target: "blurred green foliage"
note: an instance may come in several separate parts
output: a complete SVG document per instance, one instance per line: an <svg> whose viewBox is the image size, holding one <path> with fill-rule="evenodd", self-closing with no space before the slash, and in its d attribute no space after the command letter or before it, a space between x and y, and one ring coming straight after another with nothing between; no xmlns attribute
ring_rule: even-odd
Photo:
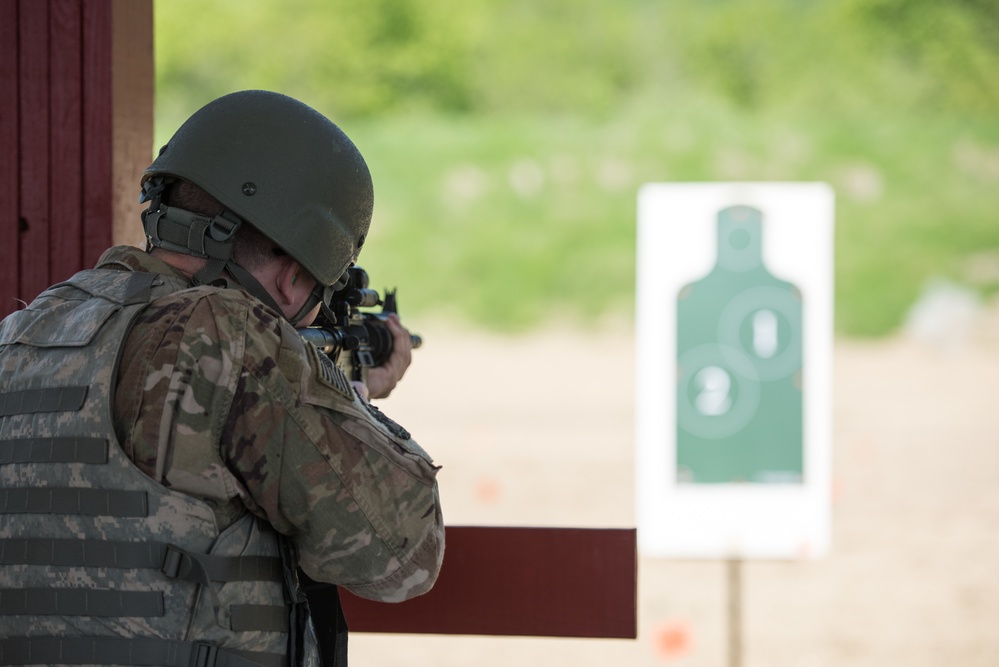
<svg viewBox="0 0 999 667"><path fill-rule="evenodd" d="M530 0L445 2L441 0L214 0L156 0L157 146L198 106L233 89L266 88L296 96L335 119L359 145L373 171L377 193L373 239L361 260L375 281L401 285L401 305L407 315L445 314L497 329L519 329L558 319L584 323L631 316L634 289L635 195L642 182L717 180L824 180L837 188L837 329L848 335L881 335L895 329L929 277L945 276L991 295L999 288L999 5L995 0Z"/></svg>

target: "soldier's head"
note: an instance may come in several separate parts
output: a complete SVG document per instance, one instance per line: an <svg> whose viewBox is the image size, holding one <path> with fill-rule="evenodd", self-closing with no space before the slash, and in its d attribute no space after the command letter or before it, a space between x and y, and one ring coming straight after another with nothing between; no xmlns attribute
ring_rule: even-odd
<svg viewBox="0 0 999 667"><path fill-rule="evenodd" d="M255 267L241 265L268 258L268 253L292 259L316 282L313 299L290 319L295 322L329 296L346 269L356 258L368 232L373 206L373 190L369 170L354 144L334 123L312 108L288 96L266 91L243 91L221 97L200 109L180 127L142 176L142 201L150 201L149 209L142 214L148 245L205 259L204 265L194 276L195 283L207 284L229 276L273 307L273 290L263 289L253 275Z"/></svg>

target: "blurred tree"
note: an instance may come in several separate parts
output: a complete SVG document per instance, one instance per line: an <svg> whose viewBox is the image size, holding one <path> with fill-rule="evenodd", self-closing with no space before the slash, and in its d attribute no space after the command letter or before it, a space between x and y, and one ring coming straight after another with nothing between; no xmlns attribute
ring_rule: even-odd
<svg viewBox="0 0 999 667"><path fill-rule="evenodd" d="M477 18L472 5L406 0L287 0L278 4L264 0L244 0L238 3L173 0L156 3L157 34L175 37L157 40L156 50L159 93L185 101L195 96L200 103L234 89L256 87L277 90L306 99L316 106L345 115L366 115L419 108L461 112L471 107L470 77L467 71L473 31L469 23Z"/></svg>
<svg viewBox="0 0 999 667"><path fill-rule="evenodd" d="M883 52L898 69L917 73L922 84L918 103L934 107L983 111L999 109L999 20L999 3L994 0L951 0L945 3L934 0L852 0L847 9L867 31L868 40L883 43Z"/></svg>
<svg viewBox="0 0 999 667"><path fill-rule="evenodd" d="M928 275L960 276L969 253L999 248L999 114L999 0L481 0L240 0L156 0L157 132L161 142L194 108L237 88L266 88L292 94L346 125L378 175L378 242L366 253L366 268L392 275L407 285L406 309L441 308L440 294L474 320L498 326L528 326L546 317L580 314L589 320L631 302L634 276L634 189L642 182L666 180L823 180L837 187L837 323L846 333L881 334L897 325ZM900 248L886 264L885 247ZM999 292L999 280L982 288Z"/></svg>
<svg viewBox="0 0 999 667"><path fill-rule="evenodd" d="M245 0L239 3L192 0L157 1L157 33L174 37L157 40L158 84L162 94L205 100L236 87L268 87L303 97L341 116L367 116L423 109L442 113L546 112L602 117L639 96L684 87L713 89L739 105L754 107L802 105L824 109L878 106L993 110L999 105L999 3L994 0L767 0L658 3L645 0L512 0L508 2L423 0Z"/></svg>

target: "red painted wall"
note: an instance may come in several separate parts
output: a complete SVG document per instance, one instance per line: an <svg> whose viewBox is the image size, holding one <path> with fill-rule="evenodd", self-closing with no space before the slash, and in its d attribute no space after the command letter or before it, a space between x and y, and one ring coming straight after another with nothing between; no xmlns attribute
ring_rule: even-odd
<svg viewBox="0 0 999 667"><path fill-rule="evenodd" d="M116 219L124 207L114 197L116 178L126 178L136 162L148 162L149 152L124 156L118 126L136 127L116 121L125 114L148 116L148 120L139 124L139 145L151 146L152 122L152 0L0 0L0 317L10 314L49 285L93 264L115 238ZM132 91L134 98L126 98L121 91L132 81L148 80L147 87Z"/></svg>

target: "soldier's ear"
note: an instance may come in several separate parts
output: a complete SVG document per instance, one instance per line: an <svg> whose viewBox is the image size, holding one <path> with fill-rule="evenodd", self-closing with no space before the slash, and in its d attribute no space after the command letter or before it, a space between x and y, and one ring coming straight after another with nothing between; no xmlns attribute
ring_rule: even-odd
<svg viewBox="0 0 999 667"><path fill-rule="evenodd" d="M278 304L282 306L290 306L297 303L302 283L299 276L302 270L298 262L288 256L280 258L280 264L274 278L275 282L275 287L278 293Z"/></svg>

